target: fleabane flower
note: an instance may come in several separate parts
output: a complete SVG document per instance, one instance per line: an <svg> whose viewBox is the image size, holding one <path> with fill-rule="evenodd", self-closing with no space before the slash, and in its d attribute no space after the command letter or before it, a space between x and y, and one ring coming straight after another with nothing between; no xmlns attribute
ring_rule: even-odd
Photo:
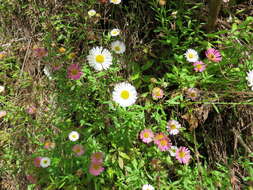
<svg viewBox="0 0 253 190"><path fill-rule="evenodd" d="M162 89L157 87L155 87L152 91L152 98L155 100L161 99L164 95L164 93Z"/></svg>
<svg viewBox="0 0 253 190"><path fill-rule="evenodd" d="M40 162L42 158L43 157L38 157L34 158L34 166L37 167L41 167Z"/></svg>
<svg viewBox="0 0 253 190"><path fill-rule="evenodd" d="M216 62L220 62L222 59L222 57L219 51L213 48L209 48L205 53L206 57L211 61Z"/></svg>
<svg viewBox="0 0 253 190"><path fill-rule="evenodd" d="M153 133L151 129L145 129L141 131L140 134L140 139L145 143L149 143L153 141L154 134Z"/></svg>
<svg viewBox="0 0 253 190"><path fill-rule="evenodd" d="M30 105L27 109L27 113L31 115L35 114L37 112L37 108L33 105Z"/></svg>
<svg viewBox="0 0 253 190"><path fill-rule="evenodd" d="M184 54L188 62L193 62L193 63L198 61L199 57L197 51L196 51L193 49L188 49L185 54Z"/></svg>
<svg viewBox="0 0 253 190"><path fill-rule="evenodd" d="M187 148L182 146L178 148L176 152L176 159L181 163L185 164L189 163L190 158L191 158L190 154L190 150Z"/></svg>
<svg viewBox="0 0 253 190"><path fill-rule="evenodd" d="M196 72L203 72L206 68L206 64L201 61L198 61L193 63L194 69Z"/></svg>
<svg viewBox="0 0 253 190"><path fill-rule="evenodd" d="M80 78L82 74L80 66L77 64L72 64L68 67L67 71L68 69L67 74L68 72L68 78L75 80L81 79Z"/></svg>
<svg viewBox="0 0 253 190"><path fill-rule="evenodd" d="M72 151L77 155L75 156L80 156L84 154L85 151L82 145L77 144L72 147Z"/></svg>
<svg viewBox="0 0 253 190"><path fill-rule="evenodd" d="M189 88L189 90L188 88L186 92L187 98L190 98L191 100L195 100L199 98L200 93L198 89L196 88Z"/></svg>
<svg viewBox="0 0 253 190"><path fill-rule="evenodd" d="M162 151L168 151L172 145L169 138L167 137L164 138L158 141L157 145L161 152Z"/></svg>
<svg viewBox="0 0 253 190"><path fill-rule="evenodd" d="M132 105L136 102L137 96L137 92L134 86L127 82L123 82L115 85L114 90L112 94L113 100L114 101L119 104L119 105L123 107L127 107Z"/></svg>
<svg viewBox="0 0 253 190"><path fill-rule="evenodd" d="M114 37L114 36L118 36L120 33L121 32L120 29L115 28L110 31L110 35Z"/></svg>
<svg viewBox="0 0 253 190"><path fill-rule="evenodd" d="M95 176L97 176L104 171L103 163L99 162L91 162L90 165L89 169L89 173Z"/></svg>
<svg viewBox="0 0 253 190"><path fill-rule="evenodd" d="M5 91L5 87L4 86L0 86L0 93L4 92Z"/></svg>
<svg viewBox="0 0 253 190"><path fill-rule="evenodd" d="M181 125L178 121L174 120L170 120L167 125L167 132L168 130L169 134L174 135L178 134L179 132L180 127L181 129Z"/></svg>
<svg viewBox="0 0 253 190"><path fill-rule="evenodd" d="M248 86L252 88L250 89L253 90L253 70L252 70L248 72L246 77L247 83L248 81Z"/></svg>
<svg viewBox="0 0 253 190"><path fill-rule="evenodd" d="M50 166L51 162L50 158L46 157L42 157L40 161L40 165L42 168L46 168Z"/></svg>
<svg viewBox="0 0 253 190"><path fill-rule="evenodd" d="M80 135L79 134L79 133L75 131L71 131L73 132L69 133L69 136L68 136L71 141L77 141L78 140Z"/></svg>
<svg viewBox="0 0 253 190"><path fill-rule="evenodd" d="M118 41L115 41L111 43L111 49L117 54L121 54L125 52L126 48L125 43L121 41L117 40Z"/></svg>
<svg viewBox="0 0 253 190"><path fill-rule="evenodd" d="M109 50L105 49L102 47L94 47L96 48L92 48L89 52L89 55L87 57L88 62L90 66L94 68L96 71L107 70L110 66L112 63L112 56Z"/></svg>
<svg viewBox="0 0 253 190"><path fill-rule="evenodd" d="M41 58L47 56L48 56L48 52L46 48L40 47L37 47L33 48L33 55L36 57Z"/></svg>
<svg viewBox="0 0 253 190"><path fill-rule="evenodd" d="M91 157L91 161L93 162L102 163L103 162L103 158L104 156L102 152L96 152L92 154Z"/></svg>
<svg viewBox="0 0 253 190"><path fill-rule="evenodd" d="M142 190L154 190L154 187L153 186L149 184L145 184L144 186L143 184Z"/></svg>
<svg viewBox="0 0 253 190"><path fill-rule="evenodd" d="M176 152L178 148L176 147L178 146L171 146L169 150L169 152L170 156L175 157L176 156Z"/></svg>
<svg viewBox="0 0 253 190"><path fill-rule="evenodd" d="M95 16L96 15L96 11L93 9L92 9L88 11L88 15L91 17Z"/></svg>
<svg viewBox="0 0 253 190"><path fill-rule="evenodd" d="M162 139L167 137L166 136L164 133L160 132L161 133L156 133L154 137L154 142L156 145L160 142L158 141Z"/></svg>
<svg viewBox="0 0 253 190"><path fill-rule="evenodd" d="M110 0L110 3L116 4L120 4L121 2L121 0Z"/></svg>

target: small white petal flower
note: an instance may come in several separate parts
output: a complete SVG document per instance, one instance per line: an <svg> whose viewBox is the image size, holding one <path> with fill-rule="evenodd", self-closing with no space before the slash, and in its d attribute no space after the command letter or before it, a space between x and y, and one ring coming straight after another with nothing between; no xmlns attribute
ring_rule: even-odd
<svg viewBox="0 0 253 190"><path fill-rule="evenodd" d="M110 0L110 3L116 4L120 4L121 2L121 0Z"/></svg>
<svg viewBox="0 0 253 190"><path fill-rule="evenodd" d="M153 186L149 184L145 184L144 186L143 184L142 190L154 190L154 187Z"/></svg>
<svg viewBox="0 0 253 190"><path fill-rule="evenodd" d="M170 155L173 157L177 156L176 155L176 152L178 148L176 147L178 146L171 146L169 150Z"/></svg>
<svg viewBox="0 0 253 190"><path fill-rule="evenodd" d="M94 47L96 48L92 48L89 52L89 55L87 57L88 62L91 67L92 67L97 71L105 70L109 68L112 63L112 56L109 50L105 49L102 47Z"/></svg>
<svg viewBox="0 0 253 190"><path fill-rule="evenodd" d="M134 86L127 82L121 82L123 83L116 84L114 90L112 94L113 98L113 102L114 101L120 105L120 106L125 107L133 105L136 101L137 97L137 92Z"/></svg>
<svg viewBox="0 0 253 190"><path fill-rule="evenodd" d="M184 54L188 62L194 62L198 61L199 57L197 51L196 51L193 49L188 49L185 54Z"/></svg>
<svg viewBox="0 0 253 190"><path fill-rule="evenodd" d="M93 9L92 9L88 11L88 15L91 17L95 16L96 15L96 11Z"/></svg>
<svg viewBox="0 0 253 190"><path fill-rule="evenodd" d="M40 161L40 165L42 168L46 168L46 167L50 166L51 160L47 157L42 157Z"/></svg>
<svg viewBox="0 0 253 190"><path fill-rule="evenodd" d="M110 32L111 36L118 36L120 34L120 30L115 28L116 29L112 29Z"/></svg>
<svg viewBox="0 0 253 190"><path fill-rule="evenodd" d="M121 41L117 41L119 40L112 42L111 44L111 48L115 53L120 54L124 53L126 49L125 43Z"/></svg>
<svg viewBox="0 0 253 190"><path fill-rule="evenodd" d="M179 129L181 128L181 124L179 124L179 122L175 120L170 120L167 125L167 129L168 131L171 135L175 135L179 133Z"/></svg>
<svg viewBox="0 0 253 190"><path fill-rule="evenodd" d="M0 86L0 93L4 92L5 88L4 86Z"/></svg>
<svg viewBox="0 0 253 190"><path fill-rule="evenodd" d="M77 141L79 138L79 133L75 131L71 131L73 132L69 133L69 139L72 141Z"/></svg>
<svg viewBox="0 0 253 190"><path fill-rule="evenodd" d="M253 70L252 70L248 72L247 75L246 79L248 82L248 86L252 88L250 89L253 90Z"/></svg>
<svg viewBox="0 0 253 190"><path fill-rule="evenodd" d="M43 70L45 75L50 79L48 80L52 80L52 75L51 70L48 65L46 65Z"/></svg>

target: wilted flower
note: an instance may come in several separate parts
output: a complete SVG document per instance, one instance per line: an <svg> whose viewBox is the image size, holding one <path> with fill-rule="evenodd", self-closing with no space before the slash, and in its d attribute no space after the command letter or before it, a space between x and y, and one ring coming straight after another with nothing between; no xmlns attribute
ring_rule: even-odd
<svg viewBox="0 0 253 190"><path fill-rule="evenodd" d="M36 113L37 109L34 105L30 105L27 109L27 113L32 115Z"/></svg>
<svg viewBox="0 0 253 190"><path fill-rule="evenodd" d="M141 131L140 134L140 139L145 143L149 143L153 141L154 134L153 133L151 129L145 129Z"/></svg>
<svg viewBox="0 0 253 190"><path fill-rule="evenodd" d="M67 52L65 51L67 50L63 47L62 47L57 50L61 53Z"/></svg>
<svg viewBox="0 0 253 190"><path fill-rule="evenodd" d="M81 79L80 78L82 74L82 72L80 66L77 64L71 64L68 68L68 78L75 80Z"/></svg>
<svg viewBox="0 0 253 190"><path fill-rule="evenodd" d="M91 162L90 165L89 169L89 173L95 176L97 176L104 171L103 163L99 162Z"/></svg>
<svg viewBox="0 0 253 190"><path fill-rule="evenodd" d="M201 61L198 61L193 64L194 68L195 71L198 72L203 72L206 68L206 64Z"/></svg>
<svg viewBox="0 0 253 190"><path fill-rule="evenodd" d="M38 183L37 182L37 178L31 175L27 175L26 178L29 182L29 183L34 184Z"/></svg>
<svg viewBox="0 0 253 190"><path fill-rule="evenodd" d="M155 87L152 91L152 98L155 100L163 98L164 94L163 90L161 88Z"/></svg>
<svg viewBox="0 0 253 190"><path fill-rule="evenodd" d="M189 88L186 93L187 97L191 99L191 100L195 100L198 99L199 95L199 90L196 88Z"/></svg>
<svg viewBox="0 0 253 190"><path fill-rule="evenodd" d="M46 48L40 47L42 48L36 47L38 48L33 48L33 52L34 56L40 58L44 57L48 55L48 52Z"/></svg>
<svg viewBox="0 0 253 190"><path fill-rule="evenodd" d="M76 145L74 145L72 149L73 152L75 152L76 156L80 156L84 154L85 151L84 150L83 146L78 144Z"/></svg>
<svg viewBox="0 0 253 190"><path fill-rule="evenodd" d="M63 65L59 63L55 63L52 67L53 71L55 71L59 70L62 66Z"/></svg>
<svg viewBox="0 0 253 190"><path fill-rule="evenodd" d="M190 152L188 148L182 146L178 148L176 152L176 159L181 163L185 164L189 163L190 158L191 156L190 157Z"/></svg>
<svg viewBox="0 0 253 190"><path fill-rule="evenodd" d="M6 58L7 53L5 51L1 51L3 52L0 52L0 60L4 58L5 56Z"/></svg>
<svg viewBox="0 0 253 190"><path fill-rule="evenodd" d="M43 157L36 157L34 160L34 166L37 167L41 167L40 162L42 158Z"/></svg>
<svg viewBox="0 0 253 190"><path fill-rule="evenodd" d="M121 54L125 52L126 48L125 43L121 41L117 40L118 41L115 41L111 43L111 49L117 54Z"/></svg>
<svg viewBox="0 0 253 190"><path fill-rule="evenodd" d="M253 70L252 70L248 72L247 75L246 79L248 83L248 86L252 88L250 89L253 90Z"/></svg>
<svg viewBox="0 0 253 190"><path fill-rule="evenodd" d="M215 48L209 48L205 53L207 58L211 61L216 62L220 62L222 59L221 55L219 51L214 49Z"/></svg>
<svg viewBox="0 0 253 190"><path fill-rule="evenodd" d="M159 0L159 5L162 6L166 5L166 0Z"/></svg>
<svg viewBox="0 0 253 190"><path fill-rule="evenodd" d="M174 135L178 134L179 132L180 127L181 129L181 125L178 121L174 120L170 120L167 125L167 129L169 133L169 134Z"/></svg>
<svg viewBox="0 0 253 190"><path fill-rule="evenodd" d="M55 143L53 142L47 141L46 143L45 141L44 148L50 150L55 148Z"/></svg>

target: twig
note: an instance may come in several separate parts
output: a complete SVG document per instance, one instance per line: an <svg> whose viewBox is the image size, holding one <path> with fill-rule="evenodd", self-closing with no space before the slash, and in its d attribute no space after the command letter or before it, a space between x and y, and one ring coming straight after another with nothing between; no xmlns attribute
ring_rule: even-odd
<svg viewBox="0 0 253 190"><path fill-rule="evenodd" d="M235 136L238 140L240 144L244 147L246 151L250 154L252 153L251 149L248 147L241 137L239 133L239 131L237 131L234 127L232 130Z"/></svg>
<svg viewBox="0 0 253 190"><path fill-rule="evenodd" d="M21 76L23 72L24 66L26 62L28 55L28 51L29 53L31 43L31 39L29 39L27 51L26 49L26 52L22 66L21 70L20 75Z"/></svg>

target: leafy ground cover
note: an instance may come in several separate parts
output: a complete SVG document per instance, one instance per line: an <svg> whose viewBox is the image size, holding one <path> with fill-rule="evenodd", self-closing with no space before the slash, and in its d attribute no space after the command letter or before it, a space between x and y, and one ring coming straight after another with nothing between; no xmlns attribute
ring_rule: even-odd
<svg viewBox="0 0 253 190"><path fill-rule="evenodd" d="M223 1L215 30L207 33L208 4L204 1L179 1L151 0L147 1L119 0L26 1L0 0L1 31L0 36L0 169L0 190L39 189L54 190L58 189L73 190L141 189L145 190L194 189L253 189L252 149L253 75L253 28L252 1Z"/></svg>

